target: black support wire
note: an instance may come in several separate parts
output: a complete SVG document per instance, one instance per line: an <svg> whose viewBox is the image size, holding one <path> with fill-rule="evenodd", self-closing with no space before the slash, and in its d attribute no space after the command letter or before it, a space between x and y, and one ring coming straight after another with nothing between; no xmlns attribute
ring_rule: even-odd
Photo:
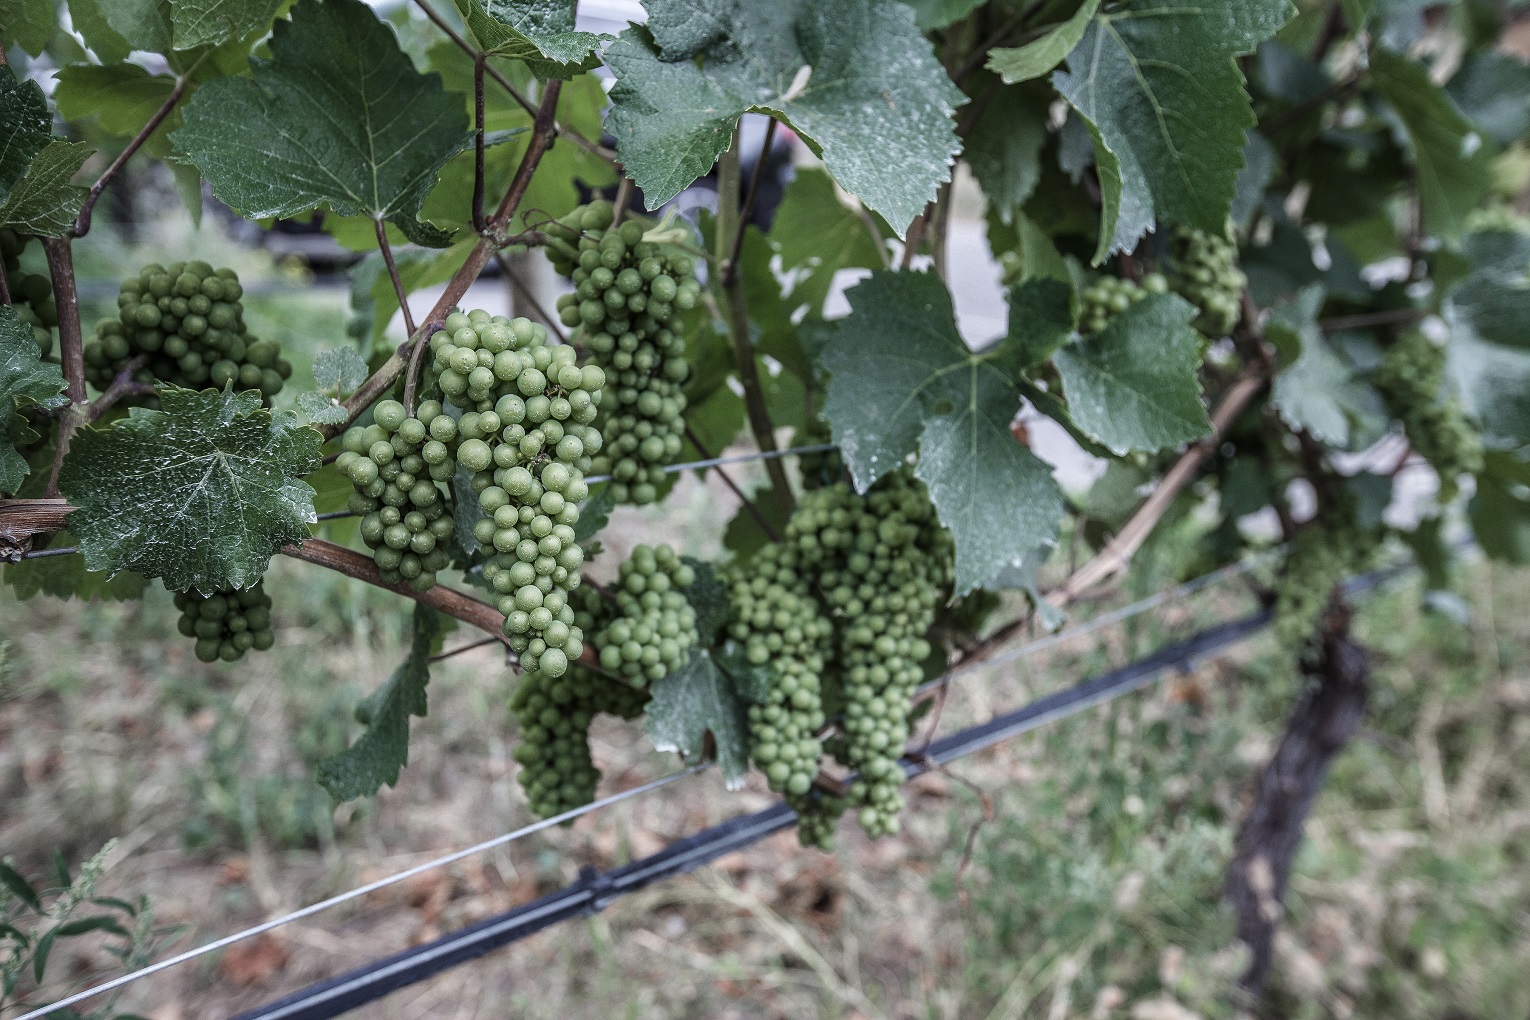
<svg viewBox="0 0 1530 1020"><path fill-rule="evenodd" d="M427 944L395 954L232 1018L236 1020L328 1020L566 920L596 913L615 900L656 883L686 873L792 826L797 814L784 803L722 823L674 843L649 857L603 872L584 874L570 886ZM912 777L1141 688L1167 672L1188 670L1200 661L1248 638L1270 623L1268 610L1211 627L1132 663L1033 702L1021 708L933 742L920 757L903 761L905 772Z"/></svg>

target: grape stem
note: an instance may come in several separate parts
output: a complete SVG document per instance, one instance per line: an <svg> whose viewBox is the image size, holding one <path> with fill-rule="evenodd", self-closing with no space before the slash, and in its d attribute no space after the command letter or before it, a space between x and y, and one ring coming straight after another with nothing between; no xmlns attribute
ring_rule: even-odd
<svg viewBox="0 0 1530 1020"><path fill-rule="evenodd" d="M444 327L444 321L437 320L426 324L421 336L413 345L405 377L403 396L403 403L408 414L412 417L415 412L415 400L423 356L429 344L425 339Z"/></svg>
<svg viewBox="0 0 1530 1020"><path fill-rule="evenodd" d="M84 368L82 331L70 237L40 238L46 255L52 280L57 310L61 361L71 405L59 421L54 456L45 497L59 496L58 478L74 432L81 422L80 410L87 398Z"/></svg>
<svg viewBox="0 0 1530 1020"><path fill-rule="evenodd" d="M1092 589L1124 572L1136 552L1151 533L1178 494L1192 479L1208 456L1217 448L1225 431L1266 384L1271 373L1270 363L1262 361L1252 366L1233 382L1212 413L1212 430L1208 436L1185 451L1168 470L1139 508L1100 552L1086 562L1046 597L1054 607L1062 608L1076 601Z"/></svg>
<svg viewBox="0 0 1530 1020"><path fill-rule="evenodd" d="M536 297L533 291L522 281L514 270L509 260L502 251L496 251L494 257L506 279L518 298L526 303L536 316L558 340L560 344L568 344L568 338L560 323L555 317L550 315Z"/></svg>
<svg viewBox="0 0 1530 1020"><path fill-rule="evenodd" d="M480 233L485 229L484 210L484 185L485 179L484 156L484 124L485 120L484 75L487 56L481 52L475 57L474 66L475 145L474 183L471 212L473 228Z"/></svg>
<svg viewBox="0 0 1530 1020"><path fill-rule="evenodd" d="M753 342L750 333L748 311L742 279L735 274L729 279L724 271L723 288L729 312L728 320L738 376L743 389L747 416L757 444L762 452L773 452L777 449L774 432L758 371ZM733 143L721 156L718 163L718 209L716 239L716 255L721 260L747 227L740 213L740 130L736 128ZM784 467L778 457L766 460L766 467L777 503L784 515L789 516L794 503Z"/></svg>
<svg viewBox="0 0 1530 1020"><path fill-rule="evenodd" d="M84 237L91 228L94 206L106 188L129 160L159 127L184 95L191 81L191 76L208 54L204 54L182 74L178 77L172 90L158 109L113 161L107 167L89 190L76 221L68 233L68 237Z"/></svg>
<svg viewBox="0 0 1530 1020"><path fill-rule="evenodd" d="M143 366L147 359L147 354L141 354L128 361L116 375L107 390L85 408L84 413L87 420L93 422L97 420L119 400L127 396L153 394L154 388L151 384L134 381L133 376Z"/></svg>
<svg viewBox="0 0 1530 1020"><path fill-rule="evenodd" d="M407 334L413 338L416 333L416 329L406 292L402 283L386 232L385 220L379 217L374 220L374 226L379 248L387 269L403 316Z"/></svg>
<svg viewBox="0 0 1530 1020"><path fill-rule="evenodd" d="M724 289L730 288L737 277L741 250L755 205L759 187L774 140L779 121L770 117L762 149L750 181L729 257L723 267Z"/></svg>
<svg viewBox="0 0 1530 1020"><path fill-rule="evenodd" d="M453 276L426 319L427 323L444 320L480 274L490 258L512 239L504 236L505 227L520 205L535 171L553 142L555 134L555 113L562 82L555 79L546 83L527 150L506 194L463 264ZM415 346L425 343L423 332L413 335L343 403L347 413L345 421L324 426L319 430L328 439L340 434L396 383L406 369Z"/></svg>

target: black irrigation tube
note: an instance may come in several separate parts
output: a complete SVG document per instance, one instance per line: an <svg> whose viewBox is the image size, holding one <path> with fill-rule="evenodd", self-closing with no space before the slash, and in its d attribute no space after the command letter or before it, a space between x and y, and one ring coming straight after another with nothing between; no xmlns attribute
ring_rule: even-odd
<svg viewBox="0 0 1530 1020"><path fill-rule="evenodd" d="M758 812L733 819L676 842L648 857L604 872L584 874L570 886L419 947L395 954L232 1018L236 1020L328 1020L563 921L596 913L618 898L695 869L792 826L797 815L783 803ZM911 777L1143 687L1169 670L1187 670L1197 662L1247 638L1269 624L1270 613L1263 611L1209 628L1132 663L1033 702L1017 710L933 742L918 758L904 760L904 769Z"/></svg>
<svg viewBox="0 0 1530 1020"><path fill-rule="evenodd" d="M730 820L673 843L649 857L602 872L585 872L570 886L428 943L379 960L239 1015L229 1020L329 1020L566 920L594 914L621 897L688 872L793 826L797 814L782 802L769 808ZM1248 638L1270 624L1271 612L1263 610L1239 619L1212 626L1126 665L1034 701L1014 711L932 742L919 756L903 760L904 771L912 777L1144 687L1168 671L1188 671L1199 662ZM1353 577L1343 585L1347 595L1369 591L1412 569L1405 563Z"/></svg>

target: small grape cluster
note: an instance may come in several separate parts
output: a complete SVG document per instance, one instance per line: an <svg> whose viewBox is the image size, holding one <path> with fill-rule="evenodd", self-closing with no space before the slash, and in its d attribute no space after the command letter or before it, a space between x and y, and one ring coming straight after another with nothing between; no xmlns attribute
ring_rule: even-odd
<svg viewBox="0 0 1530 1020"><path fill-rule="evenodd" d="M176 593L174 601L181 614L178 620L178 629L183 636L195 638L195 656L203 662L237 661L250 649L268 650L274 643L271 614L272 599L266 594L261 581L246 589L227 589L205 596L193 590Z"/></svg>
<svg viewBox="0 0 1530 1020"><path fill-rule="evenodd" d="M593 638L602 667L638 688L661 679L682 665L698 638L696 614L682 591L695 582L695 572L667 544L654 547L639 544L619 569L619 579L612 592L617 615Z"/></svg>
<svg viewBox="0 0 1530 1020"><path fill-rule="evenodd" d="M683 386L690 372L679 315L696 304L700 291L691 257L646 237L651 224L632 217L613 230L614 209L608 201L584 205L548 227L555 268L574 282L575 292L560 296L557 307L563 324L577 329L574 339L588 348L596 365L606 370L613 383L612 398L602 407L599 426L605 441L604 451L594 457L593 472L612 475L612 492L618 502L644 504L657 500L665 468L682 449L686 401Z"/></svg>
<svg viewBox="0 0 1530 1020"><path fill-rule="evenodd" d="M1310 644L1338 585L1353 573L1366 569L1379 545L1379 535L1362 527L1348 514L1336 513L1322 521L1313 521L1293 538L1276 584L1276 600L1273 610L1273 629L1281 646L1299 654Z"/></svg>
<svg viewBox="0 0 1530 1020"><path fill-rule="evenodd" d="M1212 338L1226 336L1238 322L1241 314L1241 297L1248 279L1239 266L1239 251L1230 222L1221 235L1177 225L1172 234L1174 290L1201 310L1195 322L1196 329Z"/></svg>
<svg viewBox="0 0 1530 1020"><path fill-rule="evenodd" d="M755 667L772 666L768 694L762 703L750 706L748 711L754 759L764 773L771 789L788 794L788 799L808 797L818 771L821 746L816 734L824 723L821 680L832 639L832 623L818 610L804 568L796 548L779 542L762 548L747 564L732 569L727 577L733 612L727 635L741 646L746 661Z"/></svg>
<svg viewBox="0 0 1530 1020"><path fill-rule="evenodd" d="M190 261L163 266L152 263L122 284L118 299L119 317L99 322L95 336L83 347L87 381L104 391L131 360L142 355L146 360L132 378L145 384L160 381L195 389L233 385L238 389L258 389L267 402L280 391L293 369L276 342L250 337L243 320L242 288L233 269L215 269L204 261Z"/></svg>
<svg viewBox="0 0 1530 1020"><path fill-rule="evenodd" d="M11 296L13 311L31 328L42 356L49 355L53 346L53 331L58 325L57 307L53 297L51 281L45 275L21 272L20 258L31 239L30 235L20 234L10 228L0 228L0 255Z"/></svg>
<svg viewBox="0 0 1530 1020"><path fill-rule="evenodd" d="M1484 453L1481 435L1468 418L1458 396L1445 394L1445 351L1420 332L1412 330L1386 349L1374 381L1392 413L1403 422L1405 433L1414 450L1435 467L1440 479L1440 502L1450 502L1457 491L1459 475L1482 471Z"/></svg>
<svg viewBox="0 0 1530 1020"><path fill-rule="evenodd" d="M450 482L456 469L449 445L437 437L455 426L438 401L423 401L412 418L399 401L383 400L374 407L372 426L350 428L342 438L342 451L336 463L356 488L349 500L350 511L361 516L360 531L385 581L425 592L436 583L436 574L451 562L445 546L455 529L437 482Z"/></svg>
<svg viewBox="0 0 1530 1020"><path fill-rule="evenodd" d="M518 777L533 811L544 819L591 802L601 774L591 759L587 730L597 713L608 713L630 720L643 712L646 693L577 667L556 678L541 671L524 672L510 702L519 727L519 741L513 756L522 767Z"/></svg>
<svg viewBox="0 0 1530 1020"><path fill-rule="evenodd" d="M597 365L578 366L573 346L549 346L546 328L523 318L512 320L479 311L453 313L429 341L437 383L449 402L465 411L454 423L449 415L432 437L455 444L456 461L470 473L483 517L473 525L476 539L495 551L482 573L499 597L498 608L506 615L505 632L524 669L560 677L583 651L583 636L567 597L579 584L584 555L574 536L581 502L589 492L583 476L603 442L594 422L605 384L605 374Z"/></svg>
<svg viewBox="0 0 1530 1020"><path fill-rule="evenodd" d="M1128 279L1104 275L1080 292L1080 332L1095 333L1105 330L1112 319L1151 294L1169 293L1168 280L1160 274L1151 273L1144 276L1140 283Z"/></svg>
<svg viewBox="0 0 1530 1020"><path fill-rule="evenodd" d="M844 468L842 459L837 449L803 454L798 457L798 462L802 485L805 490L812 490L833 484L844 477ZM823 445L833 441L832 433L828 420L819 414L809 419L806 424L797 430L793 439L793 446L802 447Z"/></svg>
<svg viewBox="0 0 1530 1020"><path fill-rule="evenodd" d="M909 736L912 698L932 649L925 637L951 576L954 552L949 534L941 527L923 486L906 469L892 474L862 497L843 482L808 495L789 523L786 539L825 565L816 582L838 627L839 653L845 706L846 759L860 773L850 792L862 828L873 837L897 831L904 774L899 761Z"/></svg>

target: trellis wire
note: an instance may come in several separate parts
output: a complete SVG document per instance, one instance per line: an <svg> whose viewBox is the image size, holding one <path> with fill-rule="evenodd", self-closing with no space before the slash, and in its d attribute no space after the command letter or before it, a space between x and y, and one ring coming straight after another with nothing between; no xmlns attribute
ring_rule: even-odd
<svg viewBox="0 0 1530 1020"><path fill-rule="evenodd" d="M788 456L827 452L838 449L838 445L833 443L824 443L770 451L756 451L664 466L663 471L667 474L696 469L705 469L739 463L771 459ZM592 484L610 481L612 476L608 475L594 475L584 479L585 483Z"/></svg>
<svg viewBox="0 0 1530 1020"><path fill-rule="evenodd" d="M15 1020L33 1020L203 955L307 917L414 876L512 842L559 824L601 810L613 804L651 791L708 768L716 762L706 761L643 785L604 798L400 872L235 933L74 994L58 1002L23 1015ZM979 669L1000 665L1037 653L1072 638L1084 636L1252 570L1261 557L1256 558L1225 567L1179 585L1169 588L1080 624L1017 646L992 658L958 667L921 686L920 690L932 688Z"/></svg>

